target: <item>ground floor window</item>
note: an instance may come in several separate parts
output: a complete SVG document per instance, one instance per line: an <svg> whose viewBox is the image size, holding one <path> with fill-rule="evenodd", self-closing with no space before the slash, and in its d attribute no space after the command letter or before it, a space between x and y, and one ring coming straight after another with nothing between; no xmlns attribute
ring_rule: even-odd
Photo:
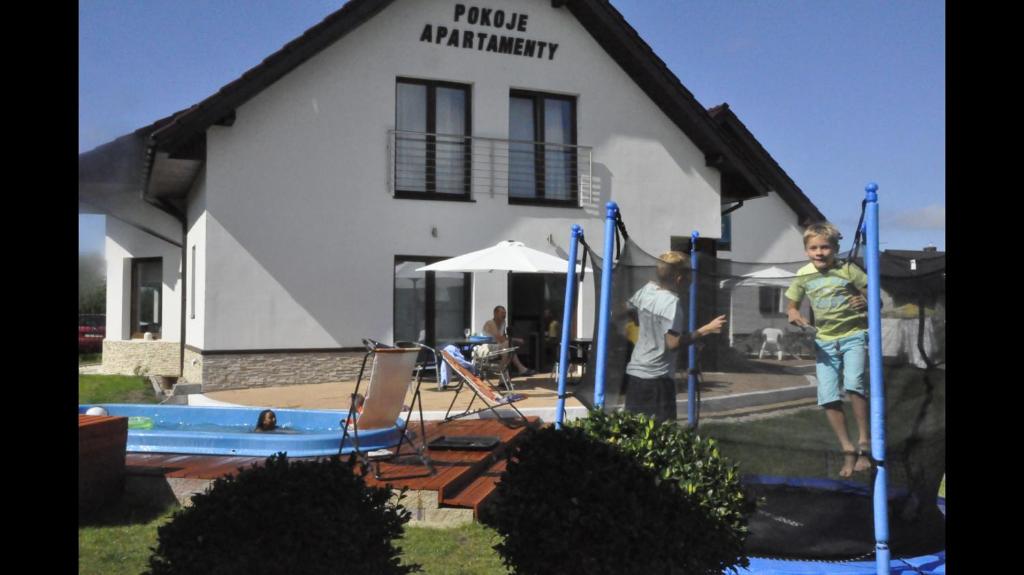
<svg viewBox="0 0 1024 575"><path fill-rule="evenodd" d="M445 258L409 256L396 256L394 267L394 341L414 341L436 348L440 343L464 339L464 329L470 327L470 274L455 272L420 272L415 269Z"/></svg>
<svg viewBox="0 0 1024 575"><path fill-rule="evenodd" d="M142 338L147 333L152 333L154 337L159 338L161 334L162 316L162 258L136 258L131 261L131 305L130 328L132 338Z"/></svg>
<svg viewBox="0 0 1024 575"><path fill-rule="evenodd" d="M784 295L784 288L780 287L761 286L759 289L759 309L761 314L765 316L778 316L786 314L786 305Z"/></svg>

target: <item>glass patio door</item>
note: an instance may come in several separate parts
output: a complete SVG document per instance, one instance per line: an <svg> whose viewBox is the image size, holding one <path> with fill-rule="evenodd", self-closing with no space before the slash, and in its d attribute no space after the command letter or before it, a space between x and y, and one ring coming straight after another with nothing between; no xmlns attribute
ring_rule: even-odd
<svg viewBox="0 0 1024 575"><path fill-rule="evenodd" d="M469 326L469 298L470 274L455 272L419 272L415 269L445 258L406 256L396 256L394 268L394 341L414 341L433 347L441 343L463 339L463 329Z"/></svg>

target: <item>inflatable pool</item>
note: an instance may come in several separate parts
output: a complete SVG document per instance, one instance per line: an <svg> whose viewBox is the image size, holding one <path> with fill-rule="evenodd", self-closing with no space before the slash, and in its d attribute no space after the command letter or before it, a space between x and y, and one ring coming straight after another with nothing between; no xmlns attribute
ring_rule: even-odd
<svg viewBox="0 0 1024 575"><path fill-rule="evenodd" d="M79 413L84 414L91 407L103 407L110 416L128 417L127 452L136 452L253 456L268 456L282 451L293 457L327 456L338 453L343 431L341 426L349 412L342 410L274 409L277 419L277 429L269 432L253 432L261 407L223 407L129 404L84 404L79 406ZM400 436L399 427L403 422L399 419L393 428L360 432L358 441L362 450L367 451L395 446ZM342 454L352 452L352 434L346 440Z"/></svg>

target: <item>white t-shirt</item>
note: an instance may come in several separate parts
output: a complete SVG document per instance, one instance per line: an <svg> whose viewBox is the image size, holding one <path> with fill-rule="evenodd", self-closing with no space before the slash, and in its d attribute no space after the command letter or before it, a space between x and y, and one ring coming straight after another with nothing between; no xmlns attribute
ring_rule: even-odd
<svg viewBox="0 0 1024 575"><path fill-rule="evenodd" d="M649 282L632 296L628 302L631 309L637 310L639 329L639 335L626 370L627 374L638 378L653 379L672 375L675 370L676 352L667 349L665 334L670 330L678 334L683 333L684 315L678 295L673 292L660 287L655 282Z"/></svg>

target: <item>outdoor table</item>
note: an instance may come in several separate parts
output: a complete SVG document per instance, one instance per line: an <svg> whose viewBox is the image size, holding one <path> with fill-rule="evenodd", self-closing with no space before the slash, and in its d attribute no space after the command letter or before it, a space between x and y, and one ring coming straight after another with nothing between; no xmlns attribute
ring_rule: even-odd
<svg viewBox="0 0 1024 575"><path fill-rule="evenodd" d="M463 356L468 360L472 360L472 350L474 346L495 342L494 338L489 336L472 336L467 339L455 340L447 342L445 345L453 345L458 347ZM443 345L438 348L444 347Z"/></svg>

